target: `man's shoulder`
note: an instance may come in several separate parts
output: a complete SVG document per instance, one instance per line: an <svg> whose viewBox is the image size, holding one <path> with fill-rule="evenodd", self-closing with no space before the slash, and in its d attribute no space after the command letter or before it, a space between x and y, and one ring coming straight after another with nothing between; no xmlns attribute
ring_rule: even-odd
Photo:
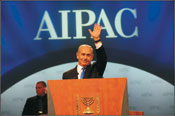
<svg viewBox="0 0 175 116"><path fill-rule="evenodd" d="M30 97L26 100L28 101L32 101L38 98L36 97L38 96L34 96Z"/></svg>
<svg viewBox="0 0 175 116"><path fill-rule="evenodd" d="M73 68L63 73L63 75L69 74L75 72L77 70L76 67Z"/></svg>
<svg viewBox="0 0 175 116"><path fill-rule="evenodd" d="M77 65L76 67L69 70L63 73L63 79L69 79L76 78L78 74L77 71Z"/></svg>

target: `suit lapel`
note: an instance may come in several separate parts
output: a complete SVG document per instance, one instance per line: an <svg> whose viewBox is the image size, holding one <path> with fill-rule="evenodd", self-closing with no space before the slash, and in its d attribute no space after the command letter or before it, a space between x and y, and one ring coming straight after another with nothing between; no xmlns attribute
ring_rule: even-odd
<svg viewBox="0 0 175 116"><path fill-rule="evenodd" d="M71 75L73 79L78 79L78 77L77 66L72 70L72 74Z"/></svg>
<svg viewBox="0 0 175 116"><path fill-rule="evenodd" d="M91 65L88 65L86 68L84 78L88 78L90 73Z"/></svg>

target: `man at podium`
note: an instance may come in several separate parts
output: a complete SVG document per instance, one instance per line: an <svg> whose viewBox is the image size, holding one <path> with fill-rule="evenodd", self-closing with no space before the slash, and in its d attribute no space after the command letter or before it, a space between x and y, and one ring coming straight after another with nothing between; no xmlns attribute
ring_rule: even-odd
<svg viewBox="0 0 175 116"><path fill-rule="evenodd" d="M80 45L76 54L77 60L78 58L78 63L75 68L71 69L66 72L63 73L63 79L75 79L92 78L102 78L103 76L104 71L106 67L107 62L107 58L104 47L103 48L102 42L100 38L101 31L102 27L100 24L96 24L95 23L94 28L92 32L90 28L89 31L90 35L92 36L95 44L96 50L97 60L92 65L91 62L92 61L94 56L93 49L91 46L86 44Z"/></svg>

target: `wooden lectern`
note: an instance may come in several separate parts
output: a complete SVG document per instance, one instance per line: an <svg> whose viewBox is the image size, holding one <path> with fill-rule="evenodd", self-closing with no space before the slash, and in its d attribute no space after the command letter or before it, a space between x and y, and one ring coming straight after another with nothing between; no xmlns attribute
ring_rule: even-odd
<svg viewBox="0 0 175 116"><path fill-rule="evenodd" d="M128 106L128 93L127 82L127 78L105 78L101 79L80 79L60 80L48 80L48 115L129 115Z"/></svg>

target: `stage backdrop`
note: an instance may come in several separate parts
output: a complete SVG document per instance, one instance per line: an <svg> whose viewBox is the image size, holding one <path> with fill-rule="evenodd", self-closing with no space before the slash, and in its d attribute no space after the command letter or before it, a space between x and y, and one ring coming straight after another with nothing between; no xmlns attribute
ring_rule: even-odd
<svg viewBox="0 0 175 116"><path fill-rule="evenodd" d="M108 59L108 64L104 76L105 78L120 77L128 77L128 82L129 102L130 110L140 110L145 111L145 114L173 114L174 106L174 33L174 1L134 1L103 1L99 2L91 1L51 1L2 1L1 4L1 84L1 101L2 114L21 114L24 105L27 98L35 95L35 83L40 80L48 81L46 80L62 79L62 73L75 66L77 61L75 53L76 54L77 47L81 44L91 44L94 48L94 43L88 31L89 27L92 30L95 23L99 23L103 26L102 31L100 36L107 53Z"/></svg>

